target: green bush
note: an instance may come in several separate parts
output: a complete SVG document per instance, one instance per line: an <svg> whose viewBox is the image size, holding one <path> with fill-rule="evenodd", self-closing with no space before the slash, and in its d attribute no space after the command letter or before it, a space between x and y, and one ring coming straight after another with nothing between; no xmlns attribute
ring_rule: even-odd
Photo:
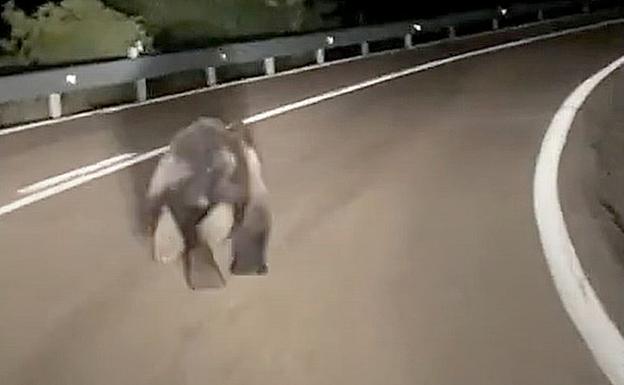
<svg viewBox="0 0 624 385"><path fill-rule="evenodd" d="M244 40L251 37L307 31L323 27L320 13L316 7L306 5L304 0L137 0L105 0L108 5L126 14L141 15L144 19L149 33L155 37L155 46L165 50L177 50L190 47L202 47L226 40Z"/></svg>
<svg viewBox="0 0 624 385"><path fill-rule="evenodd" d="M2 17L11 27L10 38L1 42L2 47L13 59L24 64L55 64L125 56L129 47L139 41L149 50L153 43L143 27L141 19L127 16L106 6L99 0L64 0L58 4L48 3L39 7L31 16L16 7L13 2L6 3L3 8Z"/></svg>

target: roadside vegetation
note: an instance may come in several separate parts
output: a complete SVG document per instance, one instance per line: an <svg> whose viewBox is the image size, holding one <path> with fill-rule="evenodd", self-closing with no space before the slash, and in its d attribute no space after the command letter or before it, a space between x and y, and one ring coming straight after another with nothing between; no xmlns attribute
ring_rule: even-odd
<svg viewBox="0 0 624 385"><path fill-rule="evenodd" d="M50 65L122 57L128 54L130 47L140 47L143 53L172 51L209 46L228 41L248 40L259 37L304 32L338 25L322 19L323 10L328 8L319 5L329 1L281 0L64 0L56 2L46 2L26 12L12 1L5 2L2 8L1 17L6 29L5 35L0 41L0 66L35 65Z"/></svg>
<svg viewBox="0 0 624 385"><path fill-rule="evenodd" d="M30 15L16 7L12 1L5 3L2 10L2 18L10 28L10 35L0 41L3 52L0 62L15 65L25 65L40 64L44 65L119 57L126 55L129 47L139 42L148 50L152 48L152 38L147 34L141 18L126 15L106 6L99 0L64 0L59 3L45 3Z"/></svg>

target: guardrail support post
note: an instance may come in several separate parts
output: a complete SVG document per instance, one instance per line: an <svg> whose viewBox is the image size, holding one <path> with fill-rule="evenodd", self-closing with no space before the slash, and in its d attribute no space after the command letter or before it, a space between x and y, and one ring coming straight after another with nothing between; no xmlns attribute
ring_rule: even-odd
<svg viewBox="0 0 624 385"><path fill-rule="evenodd" d="M268 75L274 75L275 73L275 61L274 57L264 58L264 64L265 74Z"/></svg>
<svg viewBox="0 0 624 385"><path fill-rule="evenodd" d="M322 48L316 50L316 60L317 64L323 64L325 61L325 50Z"/></svg>
<svg viewBox="0 0 624 385"><path fill-rule="evenodd" d="M368 42L362 42L361 45L361 52L362 56L364 56L368 55L370 51L369 44Z"/></svg>
<svg viewBox="0 0 624 385"><path fill-rule="evenodd" d="M413 48L413 38L411 33L407 33L404 37L404 46L406 49L410 49Z"/></svg>
<svg viewBox="0 0 624 385"><path fill-rule="evenodd" d="M138 79L135 84L136 94L136 98L138 102L143 102L147 100L147 88L146 79Z"/></svg>
<svg viewBox="0 0 624 385"><path fill-rule="evenodd" d="M60 118L62 115L62 109L61 94L59 93L54 93L49 95L48 96L48 105L49 117L54 119L55 118Z"/></svg>
<svg viewBox="0 0 624 385"><path fill-rule="evenodd" d="M205 70L206 82L209 87L215 86L217 84L217 80L216 71L215 67L206 67Z"/></svg>
<svg viewBox="0 0 624 385"><path fill-rule="evenodd" d="M448 36L451 40L452 39L456 37L456 30L454 26L449 26L448 29Z"/></svg>
<svg viewBox="0 0 624 385"><path fill-rule="evenodd" d="M499 20L495 18L493 19L492 20L492 29L494 30L498 30L499 28Z"/></svg>
<svg viewBox="0 0 624 385"><path fill-rule="evenodd" d="M538 11L537 18L539 21L543 21L544 19L544 13L542 9L539 9Z"/></svg>

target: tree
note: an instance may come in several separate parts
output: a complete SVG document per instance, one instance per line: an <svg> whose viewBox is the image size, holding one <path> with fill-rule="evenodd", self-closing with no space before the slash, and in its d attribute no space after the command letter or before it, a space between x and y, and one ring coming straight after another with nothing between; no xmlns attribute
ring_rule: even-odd
<svg viewBox="0 0 624 385"><path fill-rule="evenodd" d="M147 29L155 38L155 46L163 50L179 50L192 47L202 47L229 40L244 40L262 36L302 32L321 28L323 24L320 13L314 5L315 1L297 0L106 0L107 4L116 9L127 14L142 16L145 20Z"/></svg>
<svg viewBox="0 0 624 385"><path fill-rule="evenodd" d="M3 49L15 58L27 64L51 64L107 58L121 57L126 55L128 48L139 42L149 50L153 40L147 35L140 18L127 16L106 6L99 0L64 0L58 4L47 3L40 6L30 15L15 6L12 0L3 6L2 19L11 27L10 37L1 42Z"/></svg>

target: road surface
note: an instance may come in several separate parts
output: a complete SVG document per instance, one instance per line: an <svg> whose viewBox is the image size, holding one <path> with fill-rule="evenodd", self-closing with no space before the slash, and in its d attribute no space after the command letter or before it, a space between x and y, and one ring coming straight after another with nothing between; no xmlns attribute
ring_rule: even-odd
<svg viewBox="0 0 624 385"><path fill-rule="evenodd" d="M259 278L235 277L223 291L199 293L188 291L178 267L152 263L138 213L155 160L147 161L0 217L0 384L359 384L499 385L504 384L608 384L563 309L544 260L532 212L531 190L535 159L546 126L565 97L581 81L624 52L622 26L612 26L525 45L456 62L336 98L255 124L276 220L270 251L270 275ZM234 119L455 52L490 44L496 37L482 38L343 64L327 68L33 129L0 138L0 206L20 198L16 190L43 179L123 153L140 153L164 145L176 131L202 113Z"/></svg>

